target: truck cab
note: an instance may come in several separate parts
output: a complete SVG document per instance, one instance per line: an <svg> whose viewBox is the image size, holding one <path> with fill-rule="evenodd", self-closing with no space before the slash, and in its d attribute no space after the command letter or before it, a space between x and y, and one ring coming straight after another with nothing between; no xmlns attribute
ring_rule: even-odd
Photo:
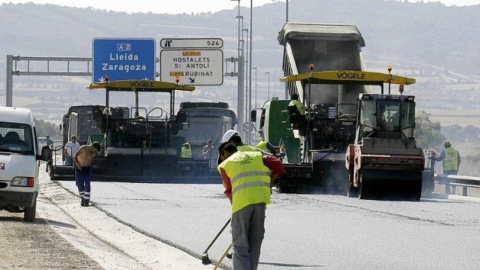
<svg viewBox="0 0 480 270"><path fill-rule="evenodd" d="M28 109L22 108L0 107L0 210L5 210L12 212L24 213L24 220L28 222L34 222L36 213L36 203L39 187L38 173L39 169L38 160L48 160L50 153L50 149L46 145L42 150L42 156L38 152L38 144L32 112Z"/></svg>

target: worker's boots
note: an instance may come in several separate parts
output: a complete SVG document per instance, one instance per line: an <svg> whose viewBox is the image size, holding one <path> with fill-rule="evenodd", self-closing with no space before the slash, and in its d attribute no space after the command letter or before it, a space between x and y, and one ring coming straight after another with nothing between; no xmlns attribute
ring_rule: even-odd
<svg viewBox="0 0 480 270"><path fill-rule="evenodd" d="M227 252L226 256L228 259L232 259L233 255L233 251L231 248L228 253Z"/></svg>
<svg viewBox="0 0 480 270"><path fill-rule="evenodd" d="M89 205L89 199L86 199L82 198L81 202L81 206L86 207L90 206Z"/></svg>

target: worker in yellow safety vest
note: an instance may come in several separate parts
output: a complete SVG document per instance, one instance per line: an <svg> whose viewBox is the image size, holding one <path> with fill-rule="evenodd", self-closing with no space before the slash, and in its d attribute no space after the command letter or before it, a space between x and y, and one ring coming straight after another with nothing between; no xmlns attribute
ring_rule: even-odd
<svg viewBox="0 0 480 270"><path fill-rule="evenodd" d="M275 155L279 153L282 149L283 148L279 146L275 146L271 143L266 141L262 138L259 142L255 147L258 149L262 150L265 153L270 153Z"/></svg>
<svg viewBox="0 0 480 270"><path fill-rule="evenodd" d="M191 147L189 142L185 139L183 145L182 143L181 154L181 158L192 158L192 152Z"/></svg>
<svg viewBox="0 0 480 270"><path fill-rule="evenodd" d="M305 113L303 103L298 100L298 93L297 95L296 93L291 96L291 100L288 106L296 106L298 110L301 115L305 115Z"/></svg>
<svg viewBox="0 0 480 270"><path fill-rule="evenodd" d="M443 174L446 175L457 175L461 161L461 159L459 151L451 146L451 142L449 140L445 140L444 143L444 149L441 153L439 157L436 157L436 153L434 151L432 158L437 161L442 161L443 163ZM452 191L451 191L454 195L455 191L455 186L452 186Z"/></svg>
<svg viewBox="0 0 480 270"><path fill-rule="evenodd" d="M265 230L264 226L266 205L270 204L271 187L279 175L285 173L283 165L281 161L272 155L265 155L258 151L238 151L235 145L224 141L219 148L219 154L222 161L217 168L222 178L222 182L225 189L224 193L230 199L232 212L231 224L232 230L233 264L233 269L257 269Z"/></svg>

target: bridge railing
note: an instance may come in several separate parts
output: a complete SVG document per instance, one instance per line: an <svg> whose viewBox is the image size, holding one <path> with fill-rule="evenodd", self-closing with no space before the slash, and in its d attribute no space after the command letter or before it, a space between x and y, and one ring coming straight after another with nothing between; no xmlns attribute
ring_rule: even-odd
<svg viewBox="0 0 480 270"><path fill-rule="evenodd" d="M463 176L455 175L450 175L436 174L434 175L435 181L439 184L444 184L445 186L445 194L451 194L450 189L451 186L458 186L463 188L462 196L468 196L468 188L473 188L477 189L480 188L480 177Z"/></svg>

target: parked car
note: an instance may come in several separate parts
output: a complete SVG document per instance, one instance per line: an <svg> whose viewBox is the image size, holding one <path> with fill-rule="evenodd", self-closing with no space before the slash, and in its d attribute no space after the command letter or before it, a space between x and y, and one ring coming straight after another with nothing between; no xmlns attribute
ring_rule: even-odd
<svg viewBox="0 0 480 270"><path fill-rule="evenodd" d="M45 146L40 152L36 137L35 123L31 111L25 108L11 107L0 107L0 210L4 210L15 213L24 212L24 220L28 222L34 222L36 214L36 204L39 188L39 184L38 173L40 160L48 161L51 151L45 142Z"/></svg>

